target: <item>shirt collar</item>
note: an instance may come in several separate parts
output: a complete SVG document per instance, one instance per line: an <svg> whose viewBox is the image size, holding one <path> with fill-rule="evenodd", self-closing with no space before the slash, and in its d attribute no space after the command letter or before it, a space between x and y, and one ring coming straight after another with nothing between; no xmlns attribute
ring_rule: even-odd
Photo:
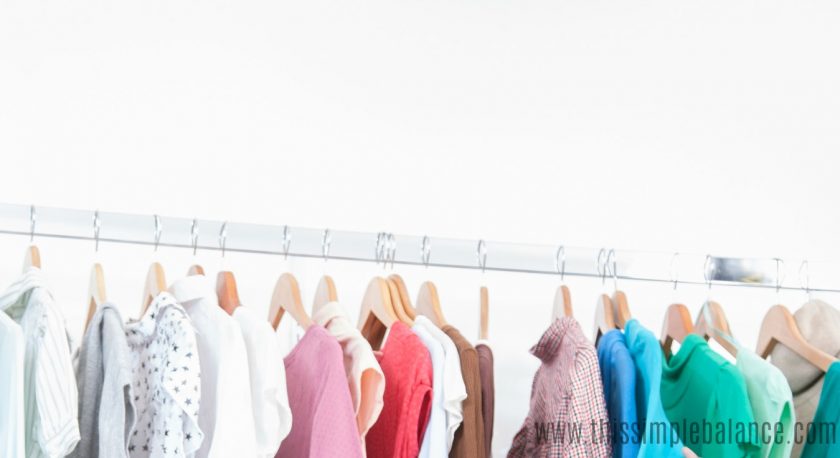
<svg viewBox="0 0 840 458"><path fill-rule="evenodd" d="M43 273L39 268L32 266L27 269L15 282L10 285L0 298L0 310L5 310L17 302L21 297L29 291L36 288L43 288L47 289L47 282Z"/></svg>
<svg viewBox="0 0 840 458"><path fill-rule="evenodd" d="M179 303L186 305L194 301L201 304L206 304L212 307L219 308L217 295L214 287L206 275L191 275L175 281L169 288L169 291Z"/></svg>
<svg viewBox="0 0 840 458"><path fill-rule="evenodd" d="M174 297L169 292L161 292L152 301L140 319L135 321L129 322L126 326L126 333L129 344L142 344L152 337L155 333L158 323L167 307L174 306L183 313L183 309L179 305Z"/></svg>
<svg viewBox="0 0 840 458"><path fill-rule="evenodd" d="M312 318L313 321L318 324L326 327L333 319L346 319L349 325L349 318L343 307L338 302L332 301L334 302L329 302L317 308L313 311Z"/></svg>
<svg viewBox="0 0 840 458"><path fill-rule="evenodd" d="M565 345L579 346L586 341L580 326L574 318L565 316L555 320L549 328L544 333L537 344L532 347L530 352L544 362L552 360L557 353L562 344Z"/></svg>

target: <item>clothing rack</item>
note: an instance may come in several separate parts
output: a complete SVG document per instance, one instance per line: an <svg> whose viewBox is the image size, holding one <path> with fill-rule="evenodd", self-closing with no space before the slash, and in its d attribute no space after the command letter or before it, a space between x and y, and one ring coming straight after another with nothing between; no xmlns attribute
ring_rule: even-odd
<svg viewBox="0 0 840 458"><path fill-rule="evenodd" d="M785 285L787 264L779 258L734 258L707 255L528 244L410 235L397 235L386 232L372 233L275 225L248 224L214 220L109 212L0 203L0 234L24 236L35 242L40 238L49 238L90 241L98 251L100 245L109 243L143 245L155 250L161 247L189 249L195 254L199 251L231 252L360 262L373 262L384 266L405 265L445 268L468 269L484 272L502 272L595 278L603 281L632 281L687 285L738 287L840 293L840 289L811 287L807 259L799 264L800 285Z"/></svg>

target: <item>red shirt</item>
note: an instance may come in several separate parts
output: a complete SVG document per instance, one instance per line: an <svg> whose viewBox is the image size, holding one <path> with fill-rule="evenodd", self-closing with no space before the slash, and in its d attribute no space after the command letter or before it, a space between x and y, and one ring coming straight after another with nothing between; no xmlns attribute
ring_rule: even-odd
<svg viewBox="0 0 840 458"><path fill-rule="evenodd" d="M375 352L385 377L384 406L377 421L371 428L366 437L367 458L414 458L418 456L423 436L430 417L432 393L432 367L431 358L427 349L419 338L403 323L397 321L391 327L386 341L381 352Z"/></svg>

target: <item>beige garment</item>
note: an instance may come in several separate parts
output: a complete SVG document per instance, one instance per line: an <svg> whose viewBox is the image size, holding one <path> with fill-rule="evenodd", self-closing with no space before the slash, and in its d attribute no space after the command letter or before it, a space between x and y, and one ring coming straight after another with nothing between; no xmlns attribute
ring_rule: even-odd
<svg viewBox="0 0 840 458"><path fill-rule="evenodd" d="M824 373L799 355L782 345L776 345L770 356L770 361L781 370L788 382L792 391L794 408L797 422L807 424L813 420L819 401L824 379ZM794 313L795 320L804 338L814 346L836 357L840 357L840 331L840 310L820 300L813 300L808 302ZM801 454L803 444L794 443L793 456L797 456Z"/></svg>
<svg viewBox="0 0 840 458"><path fill-rule="evenodd" d="M364 438L369 429L377 420L384 404L383 399L385 388L385 377L369 343L353 325L344 308L338 302L330 302L313 310L313 321L325 327L329 333L337 339L341 346L344 354L344 363L359 432L364 450Z"/></svg>

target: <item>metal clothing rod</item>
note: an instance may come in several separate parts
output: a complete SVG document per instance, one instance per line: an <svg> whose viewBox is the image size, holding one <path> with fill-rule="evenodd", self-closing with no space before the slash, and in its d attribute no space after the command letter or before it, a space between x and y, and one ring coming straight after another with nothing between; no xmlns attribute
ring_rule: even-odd
<svg viewBox="0 0 840 458"><path fill-rule="evenodd" d="M140 245L156 250L160 247L190 249L194 253L201 251L231 252L347 261L477 270L484 272L502 272L595 278L603 281L635 281L682 285L721 286L840 293L840 289L811 287L807 261L800 265L800 284L796 286L784 285L786 262L775 258L731 258L705 255L526 244L395 234L385 232L373 233L239 223L199 219L118 213L0 203L0 234L23 236L35 241L40 238L49 238L88 241L98 250L100 244L110 243Z"/></svg>

